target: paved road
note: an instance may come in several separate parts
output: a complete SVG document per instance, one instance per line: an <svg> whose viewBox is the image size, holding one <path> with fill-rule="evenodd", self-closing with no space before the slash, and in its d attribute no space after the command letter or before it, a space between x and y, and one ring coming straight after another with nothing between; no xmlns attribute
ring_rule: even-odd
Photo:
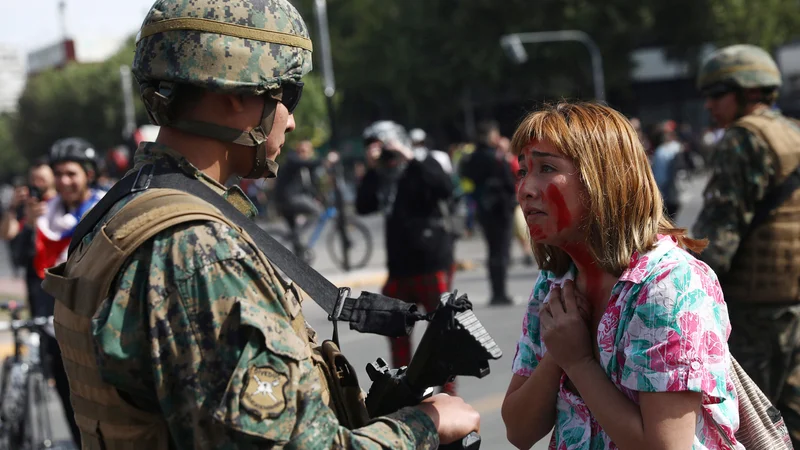
<svg viewBox="0 0 800 450"><path fill-rule="evenodd" d="M483 449L502 450L515 448L506 441L505 429L499 414L501 404L510 376L510 367L521 326L526 301L536 277L536 269L516 263L510 270L509 281L509 290L515 297L516 305L494 309L487 306L489 289L482 263L485 257L485 248L482 239L476 238L459 242L457 254L460 259L473 259L479 264L475 269L457 273L454 285L460 292L467 292L474 304L476 314L503 351L503 357L491 364L492 373L482 380L470 378L459 379L458 392L481 412ZM368 388L369 380L364 369L367 364L380 356L389 361L389 348L387 340L381 336L362 335L341 327L341 347L358 371L359 380L364 388ZM382 222L377 217L366 220L376 240L375 254L369 267L363 271L350 275L348 281L366 291L379 292L380 286L378 279L385 261ZM706 179L700 176L683 186L683 208L678 217L678 226L691 226L701 207L700 194ZM309 301L304 308L308 320L323 338L329 337L332 330L321 308ZM333 279L344 280L345 274L335 266L322 250L314 265L319 270ZM57 396L53 393L50 403L56 429L56 438L63 439L68 435L57 400ZM9 275L4 246L0 246L0 277ZM534 450L547 449L547 438L533 446ZM421 325L414 335L417 340L422 334ZM515 248L515 260L519 260L521 252Z"/></svg>

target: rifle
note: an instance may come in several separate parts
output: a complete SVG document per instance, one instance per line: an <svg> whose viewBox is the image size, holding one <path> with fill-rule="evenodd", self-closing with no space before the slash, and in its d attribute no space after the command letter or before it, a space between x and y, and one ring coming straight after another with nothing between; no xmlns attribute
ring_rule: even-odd
<svg viewBox="0 0 800 450"><path fill-rule="evenodd" d="M366 397L366 404L370 417L386 415L405 407L416 405L433 393L433 388L454 380L455 376L474 376L481 379L490 373L489 359L499 359L503 353L472 311L472 305L465 293L459 298L456 292L441 295L439 307L429 315L430 321L417 349L408 366L392 370L381 357L366 367L367 374L373 382ZM460 449L479 450L481 440L479 435L474 432L461 440L449 445L442 445L439 449Z"/></svg>

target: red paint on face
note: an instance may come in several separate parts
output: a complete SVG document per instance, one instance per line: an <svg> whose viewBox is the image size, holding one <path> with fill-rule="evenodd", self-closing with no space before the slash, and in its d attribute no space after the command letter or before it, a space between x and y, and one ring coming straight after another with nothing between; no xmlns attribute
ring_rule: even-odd
<svg viewBox="0 0 800 450"><path fill-rule="evenodd" d="M556 186L550 183L546 189L545 198L551 206L552 210L551 212L554 213L557 219L557 229L559 232L571 225L571 214L567 206L563 196Z"/></svg>
<svg viewBox="0 0 800 450"><path fill-rule="evenodd" d="M540 225L535 225L529 228L531 237L534 240L541 240L547 237Z"/></svg>

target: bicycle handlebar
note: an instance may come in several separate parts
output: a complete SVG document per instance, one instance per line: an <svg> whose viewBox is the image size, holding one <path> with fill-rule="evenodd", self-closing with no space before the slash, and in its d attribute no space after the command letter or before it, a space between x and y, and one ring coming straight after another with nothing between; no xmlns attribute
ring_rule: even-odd
<svg viewBox="0 0 800 450"><path fill-rule="evenodd" d="M0 310L3 311L16 312L24 308L23 307L22 305L15 301L11 301L4 303L0 303Z"/></svg>
<svg viewBox="0 0 800 450"><path fill-rule="evenodd" d="M6 331L10 330L14 331L23 330L41 330L46 331L46 328L53 326L53 316L49 316L47 317L41 317L25 320L20 319L3 322L0 322L0 331Z"/></svg>

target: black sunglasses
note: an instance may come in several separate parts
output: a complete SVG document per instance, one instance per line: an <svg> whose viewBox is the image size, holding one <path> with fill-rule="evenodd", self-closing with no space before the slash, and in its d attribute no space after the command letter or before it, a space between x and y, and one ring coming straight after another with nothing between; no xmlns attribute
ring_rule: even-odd
<svg viewBox="0 0 800 450"><path fill-rule="evenodd" d="M292 114L298 105L301 98L304 85L305 84L299 81L295 83L286 83L281 86L282 93L281 94L280 102L284 104L287 109L289 114Z"/></svg>
<svg viewBox="0 0 800 450"><path fill-rule="evenodd" d="M728 94L735 91L730 87L723 84L717 84L705 90L704 96L715 100L719 99Z"/></svg>

